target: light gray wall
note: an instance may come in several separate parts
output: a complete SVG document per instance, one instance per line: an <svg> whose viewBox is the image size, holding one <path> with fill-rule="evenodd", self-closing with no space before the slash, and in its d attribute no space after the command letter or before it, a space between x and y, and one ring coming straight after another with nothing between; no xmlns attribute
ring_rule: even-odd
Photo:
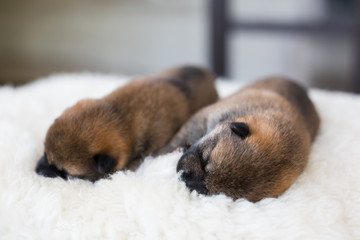
<svg viewBox="0 0 360 240"><path fill-rule="evenodd" d="M181 64L192 64L209 65L208 50L208 31L207 0L44 0L22 1L18 0L1 0L0 5L0 75L1 73L1 64L12 61L23 66L36 66L40 69L85 70L131 74L143 74L152 73L171 66ZM350 72L352 47L350 40L342 37L333 37L331 41L325 44L322 38L312 36L308 37L284 34L280 35L256 32L239 32L232 35L230 39L229 65L230 77L245 81L250 81L263 76L276 74L292 76L307 84L315 78L333 81L342 81L343 86ZM254 20L292 22L306 22L323 20L325 16L324 0L233 0L230 9L232 16L240 20Z"/></svg>
<svg viewBox="0 0 360 240"><path fill-rule="evenodd" d="M230 39L230 75L245 81L251 80L270 75L285 75L296 79L309 86L313 85L325 87L347 89L349 84L348 80L351 78L353 45L350 38L348 37L330 35L326 36L277 33L259 32L244 32L235 32ZM234 18L245 21L264 21L286 23L309 23L323 21L326 17L326 8L324 0L279 0L275 1L263 0L232 0L231 13Z"/></svg>
<svg viewBox="0 0 360 240"><path fill-rule="evenodd" d="M56 1L38 0L32 1L6 1L1 3L0 12L0 30L3 34L0 39L0 61L9 58L23 59L23 61L59 65L71 65L80 68L134 74L153 72L174 65L184 63L207 64L206 23L205 0L188 0L169 2L171 1L125 0L120 1L110 0L60 0Z"/></svg>

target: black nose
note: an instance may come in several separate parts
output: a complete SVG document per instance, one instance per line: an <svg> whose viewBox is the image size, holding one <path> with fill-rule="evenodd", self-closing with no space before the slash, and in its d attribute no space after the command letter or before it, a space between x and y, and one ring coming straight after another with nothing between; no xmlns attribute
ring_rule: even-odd
<svg viewBox="0 0 360 240"><path fill-rule="evenodd" d="M94 156L95 165L99 172L102 173L110 173L117 164L116 160L110 156L105 154L98 154Z"/></svg>
<svg viewBox="0 0 360 240"><path fill-rule="evenodd" d="M54 178L59 176L60 177L64 179L67 179L67 175L66 171L57 169L54 165L49 164L45 153L40 159L37 164L35 170L37 174L47 177Z"/></svg>
<svg viewBox="0 0 360 240"><path fill-rule="evenodd" d="M197 153L193 151L188 151L184 153L184 154L180 159L177 166L177 172L181 172L180 179L180 180L185 182L186 185L191 191L194 190L201 194L206 194L208 193L208 189L206 188L205 179L205 173L203 167L201 163L201 159Z"/></svg>

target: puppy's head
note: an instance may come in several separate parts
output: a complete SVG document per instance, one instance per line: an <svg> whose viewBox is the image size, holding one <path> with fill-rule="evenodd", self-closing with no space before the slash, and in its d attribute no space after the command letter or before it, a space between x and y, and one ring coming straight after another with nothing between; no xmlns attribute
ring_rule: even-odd
<svg viewBox="0 0 360 240"><path fill-rule="evenodd" d="M287 189L300 173L304 165L306 153L302 152L301 141L289 128L288 133L281 129L275 128L267 121L253 117L245 117L231 121L219 123L214 130L206 135L187 150L180 159L177 166L177 171L180 172L180 179L185 182L187 187L202 194L213 194L222 193L235 199L244 198L254 202L258 201L266 197L277 197Z"/></svg>
<svg viewBox="0 0 360 240"><path fill-rule="evenodd" d="M59 176L65 178L71 176L94 181L120 169L124 168L127 163L131 149L128 137L119 117L115 112L112 106L101 100L83 100L67 110L52 124L47 133L45 141L45 151L44 156L40 159L36 168L36 172L47 177L55 177Z"/></svg>

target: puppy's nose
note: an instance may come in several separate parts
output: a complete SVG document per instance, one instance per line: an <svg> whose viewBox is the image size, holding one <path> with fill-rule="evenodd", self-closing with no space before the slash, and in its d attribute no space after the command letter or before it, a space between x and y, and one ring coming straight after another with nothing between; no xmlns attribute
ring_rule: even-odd
<svg viewBox="0 0 360 240"><path fill-rule="evenodd" d="M45 153L40 159L37 164L35 170L37 174L47 177L54 178L59 176L60 177L64 179L67 179L67 175L66 171L62 170L58 170L54 165L50 165L48 162L46 155Z"/></svg>
<svg viewBox="0 0 360 240"><path fill-rule="evenodd" d="M182 155L177 165L177 172L182 171L193 171L198 173L196 174L200 174L203 175L204 171L204 167L202 163L201 153L198 151L196 147L191 147Z"/></svg>
<svg viewBox="0 0 360 240"><path fill-rule="evenodd" d="M187 151L180 159L177 166L177 172L181 172L180 180L185 182L186 185L191 191L194 190L201 194L206 194L209 192L208 191L205 184L204 175L204 169L201 162L201 159L197 153L193 151Z"/></svg>

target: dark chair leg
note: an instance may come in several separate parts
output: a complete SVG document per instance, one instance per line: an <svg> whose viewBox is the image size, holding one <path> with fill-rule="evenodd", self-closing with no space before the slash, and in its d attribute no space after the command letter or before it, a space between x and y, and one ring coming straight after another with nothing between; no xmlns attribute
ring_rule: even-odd
<svg viewBox="0 0 360 240"><path fill-rule="evenodd" d="M211 54L210 58L210 62L212 69L216 75L221 76L227 76L227 51L226 47L227 25L227 16L226 14L227 10L227 6L228 0L209 0L210 14L210 54Z"/></svg>
<svg viewBox="0 0 360 240"><path fill-rule="evenodd" d="M355 48L354 57L353 62L354 60L353 71L354 71L352 83L353 87L352 91L356 93L360 93L360 1L357 1L356 5L356 15L355 19L356 23L355 22L356 26L355 30L356 32L354 35L354 40Z"/></svg>

